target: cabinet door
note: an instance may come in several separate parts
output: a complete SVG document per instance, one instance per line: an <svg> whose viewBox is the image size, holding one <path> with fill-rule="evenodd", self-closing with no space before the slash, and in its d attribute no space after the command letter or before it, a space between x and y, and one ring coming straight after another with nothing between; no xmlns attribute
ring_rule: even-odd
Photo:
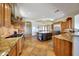
<svg viewBox="0 0 79 59"><path fill-rule="evenodd" d="M69 25L65 22L62 22L61 25L61 30L63 33L66 28L67 30L67 25Z"/></svg>
<svg viewBox="0 0 79 59"><path fill-rule="evenodd" d="M22 45L21 50L23 50L24 44L24 38L22 38L21 41L21 47Z"/></svg>
<svg viewBox="0 0 79 59"><path fill-rule="evenodd" d="M71 56L72 54L72 43L68 41L60 39L54 37L53 43L54 45L54 49L56 56Z"/></svg>
<svg viewBox="0 0 79 59"><path fill-rule="evenodd" d="M11 56L16 56L17 54L16 45L13 47L12 48L9 53L8 55Z"/></svg>
<svg viewBox="0 0 79 59"><path fill-rule="evenodd" d="M61 43L60 45L61 47L60 48L61 54L60 52L61 56L65 56L64 51L66 49L65 46L64 42L65 44L64 40L60 39L59 39Z"/></svg>
<svg viewBox="0 0 79 59"><path fill-rule="evenodd" d="M67 19L66 23L67 27L68 28L72 28L72 17L71 19Z"/></svg>
<svg viewBox="0 0 79 59"><path fill-rule="evenodd" d="M64 54L64 41L60 39L57 38L56 41L56 46L57 54L55 55L59 56L63 56Z"/></svg>
<svg viewBox="0 0 79 59"><path fill-rule="evenodd" d="M8 26L8 28L11 24L11 6L10 8L9 4L5 3L0 3L0 26Z"/></svg>
<svg viewBox="0 0 79 59"><path fill-rule="evenodd" d="M3 20L4 16L4 7L3 3L0 3L0 26L3 26L4 18Z"/></svg>
<svg viewBox="0 0 79 59"><path fill-rule="evenodd" d="M61 43L60 39L56 39L56 45L57 55L60 56L61 56Z"/></svg>
<svg viewBox="0 0 79 59"><path fill-rule="evenodd" d="M11 25L11 7L7 4L5 4L5 26L8 27Z"/></svg>
<svg viewBox="0 0 79 59"><path fill-rule="evenodd" d="M53 41L55 54L58 56L62 55L61 54L61 43L60 39L58 39L54 37L54 41Z"/></svg>
<svg viewBox="0 0 79 59"><path fill-rule="evenodd" d="M21 40L23 39L19 39L17 43L17 56L19 56L22 50L21 49L22 45L21 47Z"/></svg>
<svg viewBox="0 0 79 59"><path fill-rule="evenodd" d="M56 55L56 39L57 38L53 37L53 47Z"/></svg>
<svg viewBox="0 0 79 59"><path fill-rule="evenodd" d="M72 56L72 43L68 41L64 40L64 49L65 47L64 51L64 55L67 56Z"/></svg>

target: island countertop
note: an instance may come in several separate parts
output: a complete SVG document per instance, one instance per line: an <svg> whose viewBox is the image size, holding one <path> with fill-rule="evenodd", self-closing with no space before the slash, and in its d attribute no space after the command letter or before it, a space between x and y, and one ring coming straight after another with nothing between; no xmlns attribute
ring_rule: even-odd
<svg viewBox="0 0 79 59"><path fill-rule="evenodd" d="M72 34L68 33L63 33L65 34L56 35L52 36L59 39L64 40L71 42L72 42L72 37L73 39Z"/></svg>
<svg viewBox="0 0 79 59"><path fill-rule="evenodd" d="M21 38L22 38L22 36L20 37L9 38L1 40L0 41L0 56L6 56L14 45L15 45L17 41Z"/></svg>

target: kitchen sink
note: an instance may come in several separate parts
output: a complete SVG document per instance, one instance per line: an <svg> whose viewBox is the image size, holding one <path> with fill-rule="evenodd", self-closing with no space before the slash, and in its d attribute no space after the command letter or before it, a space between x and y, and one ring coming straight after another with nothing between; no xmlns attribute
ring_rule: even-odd
<svg viewBox="0 0 79 59"><path fill-rule="evenodd" d="M16 37L20 37L24 34L15 34L11 35L5 38L11 38Z"/></svg>

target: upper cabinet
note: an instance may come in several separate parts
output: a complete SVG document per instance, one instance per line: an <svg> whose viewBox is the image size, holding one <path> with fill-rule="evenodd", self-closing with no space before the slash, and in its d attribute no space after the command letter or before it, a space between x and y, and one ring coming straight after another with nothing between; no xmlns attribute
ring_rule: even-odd
<svg viewBox="0 0 79 59"><path fill-rule="evenodd" d="M9 27L11 24L11 8L12 8L10 4L6 3L0 3L0 26L4 26Z"/></svg>
<svg viewBox="0 0 79 59"><path fill-rule="evenodd" d="M5 4L5 26L8 27L11 25L11 6L9 4Z"/></svg>
<svg viewBox="0 0 79 59"><path fill-rule="evenodd" d="M66 22L62 22L61 25L61 32L65 32L63 31L68 28L66 27L68 26Z"/></svg>
<svg viewBox="0 0 79 59"><path fill-rule="evenodd" d="M57 32L63 33L67 30L65 29L72 29L72 17L69 17L65 20L67 21L62 21L56 22L52 24L53 33L55 34L55 32L59 33Z"/></svg>
<svg viewBox="0 0 79 59"><path fill-rule="evenodd" d="M3 4L0 4L0 26L3 26L4 19L3 21L4 15L4 11Z"/></svg>
<svg viewBox="0 0 79 59"><path fill-rule="evenodd" d="M66 20L66 24L67 28L66 26L67 29L72 29L72 17L68 17Z"/></svg>
<svg viewBox="0 0 79 59"><path fill-rule="evenodd" d="M68 17L65 22L62 22L61 26L62 30L61 31L63 32L67 30L65 29L72 29L72 18L70 17Z"/></svg>
<svg viewBox="0 0 79 59"><path fill-rule="evenodd" d="M62 31L62 25L61 27L62 23L63 22L57 22L53 24L53 31L52 29L54 36L56 34L60 34Z"/></svg>

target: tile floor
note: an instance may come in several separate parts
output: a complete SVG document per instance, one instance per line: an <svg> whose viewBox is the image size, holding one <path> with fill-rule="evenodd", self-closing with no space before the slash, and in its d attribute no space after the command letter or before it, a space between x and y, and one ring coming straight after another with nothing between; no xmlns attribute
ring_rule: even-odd
<svg viewBox="0 0 79 59"><path fill-rule="evenodd" d="M44 41L42 42L36 39L36 38L29 37L25 39L23 51L21 55L22 56L55 56L53 49L53 44L52 40Z"/></svg>

